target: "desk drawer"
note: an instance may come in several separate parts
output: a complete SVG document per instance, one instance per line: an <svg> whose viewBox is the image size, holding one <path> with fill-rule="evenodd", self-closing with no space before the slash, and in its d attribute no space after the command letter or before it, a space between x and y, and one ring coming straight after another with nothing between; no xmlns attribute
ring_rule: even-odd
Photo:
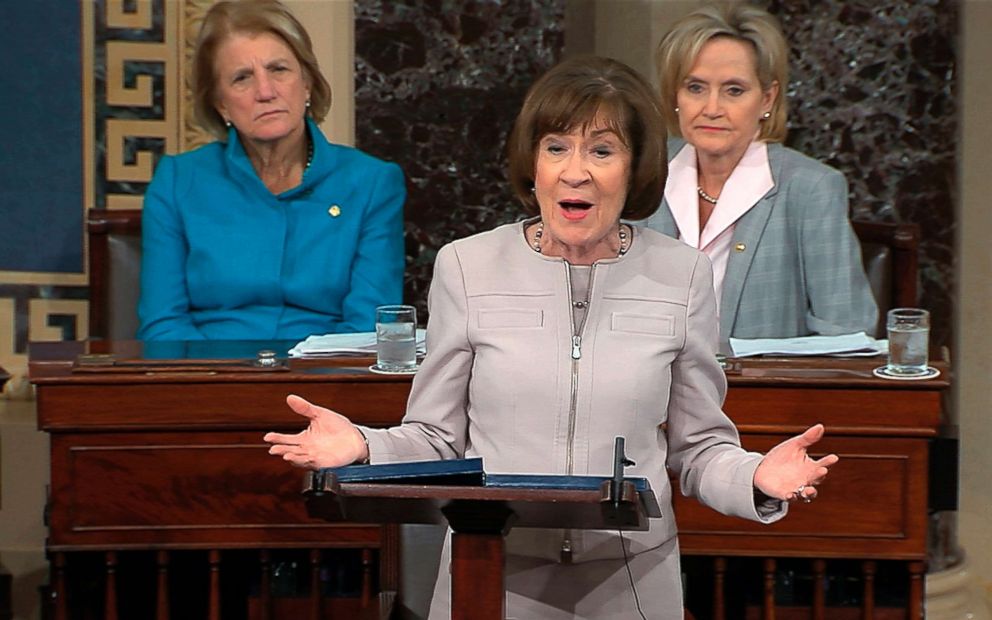
<svg viewBox="0 0 992 620"><path fill-rule="evenodd" d="M927 471L927 440L898 438L827 438L817 447L817 454L833 452L842 458L819 489L820 496L810 504L793 503L784 519L770 526L721 515L676 491L675 510L683 553L695 555L739 555L914 559L926 557ZM785 437L762 435L744 435L742 441L747 449L764 451Z"/></svg>
<svg viewBox="0 0 992 620"><path fill-rule="evenodd" d="M51 547L89 546L109 547L157 545L264 546L295 545L377 547L380 527L333 524L309 517L301 494L305 473L268 454L259 432L62 434L52 436L52 487L49 512Z"/></svg>

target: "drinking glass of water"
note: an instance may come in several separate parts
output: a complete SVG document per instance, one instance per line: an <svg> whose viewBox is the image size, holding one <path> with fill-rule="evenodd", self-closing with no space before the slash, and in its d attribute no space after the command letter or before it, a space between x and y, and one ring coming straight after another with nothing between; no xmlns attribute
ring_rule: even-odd
<svg viewBox="0 0 992 620"><path fill-rule="evenodd" d="M416 308L409 305L388 305L376 307L376 315L377 369L386 372L409 372L416 369Z"/></svg>
<svg viewBox="0 0 992 620"><path fill-rule="evenodd" d="M889 311L887 315L888 357L887 372L892 375L910 376L926 374L928 370L928 346L930 322L930 316L927 310L915 308L896 308Z"/></svg>

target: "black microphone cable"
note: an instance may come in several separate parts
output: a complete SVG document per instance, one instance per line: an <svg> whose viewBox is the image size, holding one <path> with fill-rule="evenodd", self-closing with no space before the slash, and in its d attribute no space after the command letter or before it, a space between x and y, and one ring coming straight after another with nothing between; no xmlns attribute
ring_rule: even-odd
<svg viewBox="0 0 992 620"><path fill-rule="evenodd" d="M624 539L622 529L618 527L618 531L621 548L623 555L624 563L633 595L638 613L643 620L648 620L642 610L629 562L626 548L624 543Z"/></svg>

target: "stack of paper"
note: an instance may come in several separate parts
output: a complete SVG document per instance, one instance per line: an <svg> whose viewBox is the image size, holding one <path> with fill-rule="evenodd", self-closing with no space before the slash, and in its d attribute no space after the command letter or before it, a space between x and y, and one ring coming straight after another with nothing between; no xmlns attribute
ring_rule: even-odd
<svg viewBox="0 0 992 620"><path fill-rule="evenodd" d="M315 335L309 337L295 345L288 353L290 357L323 357L346 356L363 356L368 357L376 355L376 332L360 332L358 333ZM425 342L426 330L417 328L416 333L417 349L418 355L426 354L426 346Z"/></svg>
<svg viewBox="0 0 992 620"><path fill-rule="evenodd" d="M888 347L887 340L877 340L868 336L863 332L834 336L814 336L774 339L744 339L730 338L729 341L735 357L745 357L761 355L803 356L833 355L838 356L873 356L887 353Z"/></svg>

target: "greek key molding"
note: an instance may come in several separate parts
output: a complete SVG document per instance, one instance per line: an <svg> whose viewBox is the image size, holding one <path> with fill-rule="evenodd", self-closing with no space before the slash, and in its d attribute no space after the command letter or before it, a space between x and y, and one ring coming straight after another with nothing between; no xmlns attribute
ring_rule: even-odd
<svg viewBox="0 0 992 620"><path fill-rule="evenodd" d="M92 181L87 183L86 207L115 209L138 206L154 171L158 156L182 150L179 139L181 87L179 52L180 19L184 7L175 0L137 0L126 8L123 0L97 0L83 28L90 29L91 70L87 72L86 81L90 83L93 103L85 112L85 123L92 125L83 133L92 140L87 147L85 168Z"/></svg>
<svg viewBox="0 0 992 620"><path fill-rule="evenodd" d="M29 316L28 337L29 341L60 341L68 339L84 340L88 337L89 303L85 300L57 299L31 299L28 303ZM50 319L57 316L69 317L73 320L73 334L66 334L63 327L52 325Z"/></svg>

